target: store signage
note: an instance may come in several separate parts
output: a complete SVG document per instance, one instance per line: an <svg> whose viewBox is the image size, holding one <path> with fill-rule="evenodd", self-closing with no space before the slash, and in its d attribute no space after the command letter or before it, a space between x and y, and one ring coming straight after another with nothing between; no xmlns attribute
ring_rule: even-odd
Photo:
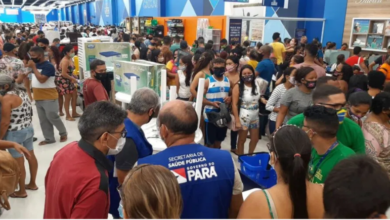
<svg viewBox="0 0 390 220"><path fill-rule="evenodd" d="M263 0L262 4L264 5L262 6L278 7L287 8L288 4L288 0Z"/></svg>
<svg viewBox="0 0 390 220"><path fill-rule="evenodd" d="M356 0L355 2L358 4L376 4L388 1L386 0Z"/></svg>
<svg viewBox="0 0 390 220"><path fill-rule="evenodd" d="M242 25L242 19L230 19L229 34L229 40L230 44L235 43L241 43L241 39Z"/></svg>

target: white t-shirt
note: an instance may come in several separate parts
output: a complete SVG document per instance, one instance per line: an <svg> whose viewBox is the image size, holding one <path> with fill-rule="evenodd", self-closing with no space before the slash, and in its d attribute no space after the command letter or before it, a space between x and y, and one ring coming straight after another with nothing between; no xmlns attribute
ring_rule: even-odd
<svg viewBox="0 0 390 220"><path fill-rule="evenodd" d="M179 87L178 97L183 98L190 98L191 94L190 90L190 86L186 86L185 82L186 78L186 77L183 71L182 70L178 70L177 72L179 79L180 89Z"/></svg>

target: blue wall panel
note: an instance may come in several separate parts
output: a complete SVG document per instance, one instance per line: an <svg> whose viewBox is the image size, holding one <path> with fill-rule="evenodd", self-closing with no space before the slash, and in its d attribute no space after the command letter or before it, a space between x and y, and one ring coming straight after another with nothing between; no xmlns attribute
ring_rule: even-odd
<svg viewBox="0 0 390 220"><path fill-rule="evenodd" d="M324 16L325 0L315 0L317 1L309 0L300 0L299 7L299 11L298 16L304 18L323 18ZM322 23L322 22L300 22L299 28L305 28L306 30L306 34L308 38L309 42L310 42L316 37L320 39L321 41Z"/></svg>
<svg viewBox="0 0 390 220"><path fill-rule="evenodd" d="M8 15L5 13L0 14L0 20L5 23L9 23L7 22L14 23L31 23L35 22L35 19L33 14L32 14L28 11L24 11L20 9L18 9L18 15Z"/></svg>
<svg viewBox="0 0 390 220"><path fill-rule="evenodd" d="M59 17L58 19L58 14L57 9L54 9L50 11L46 16L46 18L47 22L54 21L58 21ZM24 17L23 15L23 19L24 21Z"/></svg>
<svg viewBox="0 0 390 220"><path fill-rule="evenodd" d="M20 10L19 13L20 14L22 15L22 22L25 23L31 23L35 22L35 19L34 14L33 14L28 11L26 11Z"/></svg>
<svg viewBox="0 0 390 220"><path fill-rule="evenodd" d="M80 4L79 6L78 4L79 18L79 23L83 25L85 24L83 13L83 5L85 4Z"/></svg>
<svg viewBox="0 0 390 220"><path fill-rule="evenodd" d="M325 28L324 33L324 38L323 42L324 44L329 41L335 42L337 46L337 49L341 47L344 29L345 20L345 16L348 2L347 0L326 0L325 8L324 13L324 17L326 20Z"/></svg>

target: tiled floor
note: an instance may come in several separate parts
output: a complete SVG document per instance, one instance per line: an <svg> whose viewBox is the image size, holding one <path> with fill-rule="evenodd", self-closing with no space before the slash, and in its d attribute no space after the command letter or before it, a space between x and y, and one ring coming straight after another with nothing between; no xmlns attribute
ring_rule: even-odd
<svg viewBox="0 0 390 220"><path fill-rule="evenodd" d="M39 219L43 218L44 204L45 198L44 179L48 168L53 158L54 154L68 143L79 140L80 136L77 127L77 121L73 122L65 121L64 117L62 117L68 132L68 141L65 143L59 143L59 135L57 138L57 143L45 146L38 146L39 141L43 140L43 136L42 133L34 106L34 115L33 122L35 130L35 135L38 139L38 141L34 143L34 150L38 160L38 167L37 183L40 190L34 191L28 191L28 197L24 199L16 199L10 198L11 210L9 211L4 211L3 215L0 218L5 219ZM266 145L266 141L260 140L255 151L267 151ZM228 132L228 136L221 146L225 150L230 150L230 132ZM249 140L247 140L245 152L247 152ZM26 181L30 178L27 171ZM236 159L238 157L232 156ZM28 167L25 168L28 170ZM26 166L28 166L27 162Z"/></svg>

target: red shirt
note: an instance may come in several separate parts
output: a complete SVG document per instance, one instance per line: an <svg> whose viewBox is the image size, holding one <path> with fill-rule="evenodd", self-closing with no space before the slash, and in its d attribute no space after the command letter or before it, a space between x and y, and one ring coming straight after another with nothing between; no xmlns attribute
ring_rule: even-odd
<svg viewBox="0 0 390 220"><path fill-rule="evenodd" d="M346 63L352 67L357 64L363 63L364 62L364 58L361 58L359 56L355 55L350 57L346 60ZM360 62L359 59L359 57L360 58Z"/></svg>
<svg viewBox="0 0 390 220"><path fill-rule="evenodd" d="M44 216L45 219L107 219L109 210L109 190L108 171L112 169L112 164L101 151L98 150L92 145L81 139L79 142L73 142L64 147L56 153L47 172L45 180L45 191L46 189Z"/></svg>
<svg viewBox="0 0 390 220"><path fill-rule="evenodd" d="M36 45L38 43L37 40L39 37L39 35L37 35L33 37L33 41Z"/></svg>
<svg viewBox="0 0 390 220"><path fill-rule="evenodd" d="M85 107L97 101L108 101L109 99L107 92L100 81L93 79L90 78L90 79L85 80L83 84L83 95Z"/></svg>

